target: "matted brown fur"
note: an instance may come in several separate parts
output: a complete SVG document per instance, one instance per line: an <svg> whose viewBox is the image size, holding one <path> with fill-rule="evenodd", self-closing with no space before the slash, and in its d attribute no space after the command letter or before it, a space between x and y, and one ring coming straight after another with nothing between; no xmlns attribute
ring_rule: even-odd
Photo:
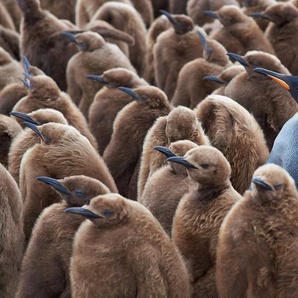
<svg viewBox="0 0 298 298"><path fill-rule="evenodd" d="M8 169L10 173L17 183L19 184L19 176L21 160L23 156L28 149L32 147L36 144L41 143L39 138L30 128L26 128L14 138L11 144L8 157ZM51 109L39 109L32 112L27 115L35 121L41 125L42 124L50 122L54 122L63 124L67 125L68 123L62 113L57 110Z"/></svg>
<svg viewBox="0 0 298 298"><path fill-rule="evenodd" d="M176 163L169 162L168 164L158 169L148 178L141 197L138 197L138 201L147 208L160 223L168 235L171 237L173 219L180 200L186 192L187 193L191 189L196 188L197 184L196 182L189 178L185 167ZM182 156L189 150L198 146L196 143L188 140L180 140L170 144L169 148L174 155Z"/></svg>
<svg viewBox="0 0 298 298"><path fill-rule="evenodd" d="M23 215L23 204L21 194L16 183L5 168L0 163L0 173L1 177L0 182L0 205L1 227L0 272L1 276L0 285L0 289L1 297L6 298L14 297L16 292L24 249Z"/></svg>
<svg viewBox="0 0 298 298"><path fill-rule="evenodd" d="M272 55L261 51L250 51L242 58L250 65L244 68L246 71L239 74L228 84L225 90L225 95L235 100L253 114L263 131L269 150L271 150L274 141L277 135L285 123L289 119L298 111L297 104L288 91L268 77L257 73L252 70L256 67L261 67L287 75L290 75L289 71L282 65L279 59Z"/></svg>
<svg viewBox="0 0 298 298"><path fill-rule="evenodd" d="M297 218L298 206L298 196L294 181L285 170L276 165L268 164L256 170L254 177L259 179L268 185L273 190L265 190L253 183L252 190L248 190L244 195L244 199L240 200L230 211L226 217L220 230L217 254L217 285L220 297L297 297L298 293L297 279L298 277L297 236L298 222Z"/></svg>
<svg viewBox="0 0 298 298"><path fill-rule="evenodd" d="M157 88L152 86L144 86L133 90L139 97L146 96L146 99L142 99L137 101L132 102L125 106L118 114L114 122L113 131L110 142L106 148L103 157L109 168L114 178L118 188L119 193L132 199L137 199L137 179L139 171L139 161L141 157L143 147L143 143L148 130L153 124L158 117L166 115L170 112L171 107L164 92ZM130 185L132 186L130 190Z"/></svg>
<svg viewBox="0 0 298 298"><path fill-rule="evenodd" d="M0 150L0 163L7 168L8 164L8 156L13 139L17 137L16 136L22 132L22 128L15 119L13 119L8 116L1 114L0 115L0 145L1 143Z"/></svg>
<svg viewBox="0 0 298 298"><path fill-rule="evenodd" d="M30 241L23 259L20 280L16 297L22 298L43 297L71 297L69 270L74 235L80 225L85 219L79 216L74 216L64 212L65 208L76 206L83 206L85 201L89 200L98 195L109 193L109 189L99 181L90 177L81 175L77 176L71 176L57 181L70 192L71 196L62 196L63 200L59 203L53 204L45 209L41 214L35 224ZM80 196L76 196L76 190L80 190Z"/></svg>
<svg viewBox="0 0 298 298"><path fill-rule="evenodd" d="M183 106L179 106L171 111L168 116L158 118L147 133L144 141L141 159L140 171L138 179L138 196L140 199L147 180L152 174L166 163L164 156L153 148L156 146L163 146L168 147L171 142L187 139L196 143L199 145L208 145L209 141L202 128L193 111Z"/></svg>
<svg viewBox="0 0 298 298"><path fill-rule="evenodd" d="M174 217L172 235L174 243L180 251L188 269L192 286L192 297L218 297L216 286L215 275L216 252L218 240L218 233L223 220L230 208L238 201L242 199L241 195L235 191L230 182L231 169L229 163L219 150L211 146L200 146L190 150L183 156L185 160L197 168L193 169L187 168L187 171L190 178L197 182L197 188L191 190L182 197L178 206Z"/></svg>
<svg viewBox="0 0 298 298"><path fill-rule="evenodd" d="M80 109L86 118L88 118L89 108L93 100L95 95L104 85L99 82L86 78L86 75L91 74L101 74L105 71L117 67L123 67L135 72L135 70L128 58L116 45L105 42L102 36L94 32L84 32L75 35L76 41L80 44L84 44L87 48L82 49L69 60L66 72L68 89L67 87L67 92L76 104L77 103Z"/></svg>
<svg viewBox="0 0 298 298"><path fill-rule="evenodd" d="M108 169L103 160L98 154L87 138L80 134L78 130L71 126L55 123L47 123L37 127L48 144L43 140L38 144L27 150L22 159L20 169L20 187L24 202L24 228L27 239L29 239L34 222L42 210L49 205L60 201L60 197L47 185L35 179L39 176L46 176L58 179L73 175L86 175L97 179L104 183L112 192L117 192L117 188L113 179Z"/></svg>
<svg viewBox="0 0 298 298"><path fill-rule="evenodd" d="M257 122L251 114L244 108L232 99L225 96L215 95L210 95L197 106L196 113L199 120L207 136L209 137L211 144L221 151L230 163L232 169L231 180L233 186L241 195L249 187L252 176L256 168L265 163L269 155L269 153L263 133Z"/></svg>
<svg viewBox="0 0 298 298"><path fill-rule="evenodd" d="M117 194L108 194L93 198L88 206L82 207L103 217L98 219L86 220L80 227L75 236L73 255L71 259L71 289L74 297L133 297L137 296L144 297L189 297L189 278L184 264L175 247L158 222L147 209L137 202L126 199Z"/></svg>
<svg viewBox="0 0 298 298"><path fill-rule="evenodd" d="M89 110L89 129L96 139L98 146L98 153L102 155L106 147L110 141L111 136L113 132L113 124L118 112L128 104L133 101L133 98L129 95L116 88L121 86L131 88L136 88L148 85L146 81L140 78L136 73L124 68L112 68L112 69L105 71L101 76L108 84L99 91L95 96Z"/></svg>
<svg viewBox="0 0 298 298"><path fill-rule="evenodd" d="M75 127L85 136L86 136L93 146L97 148L96 140L89 130L86 119L78 108L67 94L63 92L61 92L54 80L47 76L43 75L37 75L30 78L31 87L28 91L28 95L20 100L14 107L12 111L27 113L43 108L52 108L57 110L61 112L65 117L69 123L71 125Z"/></svg>

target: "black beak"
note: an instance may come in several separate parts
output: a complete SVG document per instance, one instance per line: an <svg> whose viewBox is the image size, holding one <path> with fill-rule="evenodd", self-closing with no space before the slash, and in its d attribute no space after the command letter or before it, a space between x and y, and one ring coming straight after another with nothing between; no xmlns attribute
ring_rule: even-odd
<svg viewBox="0 0 298 298"><path fill-rule="evenodd" d="M98 75L86 75L87 78L90 79L98 81L102 83L103 84L110 84L105 80L104 80L102 76Z"/></svg>
<svg viewBox="0 0 298 298"><path fill-rule="evenodd" d="M218 16L216 12L209 10L204 10L203 12L204 14L212 17L218 19Z"/></svg>
<svg viewBox="0 0 298 298"><path fill-rule="evenodd" d="M71 208L67 208L63 211L67 213L69 213L78 214L83 216L87 218L101 218L100 216L84 208L80 207L69 207Z"/></svg>
<svg viewBox="0 0 298 298"><path fill-rule="evenodd" d="M262 180L261 178L253 177L252 180L252 182L259 186L264 190L271 191L273 190L273 188Z"/></svg>
<svg viewBox="0 0 298 298"><path fill-rule="evenodd" d="M213 81L220 84L224 84L225 82L219 79L218 77L214 76L206 76L202 78L204 79L202 80L206 80Z"/></svg>
<svg viewBox="0 0 298 298"><path fill-rule="evenodd" d="M39 125L39 124L26 114L25 113L15 112L13 111L9 113L11 115L22 119L26 122L27 122L31 123L35 125Z"/></svg>
<svg viewBox="0 0 298 298"><path fill-rule="evenodd" d="M255 12L257 13L252 13L247 16L249 16L255 18L259 18L266 19L270 21L272 19L263 12Z"/></svg>
<svg viewBox="0 0 298 298"><path fill-rule="evenodd" d="M40 176L36 178L38 181L41 181L51 186L56 190L65 195L70 196L71 194L66 188L59 183L59 181L53 178L42 176Z"/></svg>
<svg viewBox="0 0 298 298"><path fill-rule="evenodd" d="M70 32L65 31L60 33L65 36L70 39L70 40L76 44L78 44L77 39L76 41L75 35L74 33L70 33Z"/></svg>
<svg viewBox="0 0 298 298"><path fill-rule="evenodd" d="M20 79L24 84L25 85L27 89L31 89L32 87L29 80L27 79Z"/></svg>
<svg viewBox="0 0 298 298"><path fill-rule="evenodd" d="M136 100L141 100L141 99L131 88L125 87L119 87L116 89L118 89L126 93L132 97Z"/></svg>
<svg viewBox="0 0 298 298"><path fill-rule="evenodd" d="M228 56L233 58L237 61L242 65L245 67L248 67L249 65L243 58L242 56L234 53L228 52L227 54Z"/></svg>
<svg viewBox="0 0 298 298"><path fill-rule="evenodd" d="M28 122L23 122L23 124L33 130L46 144L49 144L50 143L48 139L43 135L35 124Z"/></svg>
<svg viewBox="0 0 298 298"><path fill-rule="evenodd" d="M177 25L177 22L170 13L166 11L161 9L160 11L159 9L159 12L167 17L170 22L174 25Z"/></svg>
<svg viewBox="0 0 298 298"><path fill-rule="evenodd" d="M176 156L172 157L167 158L167 161L175 162L181 164L186 167L188 168L197 169L197 167L196 167L187 161L186 161L184 157Z"/></svg>
<svg viewBox="0 0 298 298"><path fill-rule="evenodd" d="M25 73L28 73L29 75L29 70L31 66L29 61L26 56L23 55L22 57L22 61L24 66Z"/></svg>
<svg viewBox="0 0 298 298"><path fill-rule="evenodd" d="M207 46L207 41L204 35L199 31L197 31L198 34L202 43L204 50L208 55L212 52L212 48Z"/></svg>
<svg viewBox="0 0 298 298"><path fill-rule="evenodd" d="M154 149L164 154L167 158L175 156L176 155L172 153L168 148L161 146L155 146Z"/></svg>

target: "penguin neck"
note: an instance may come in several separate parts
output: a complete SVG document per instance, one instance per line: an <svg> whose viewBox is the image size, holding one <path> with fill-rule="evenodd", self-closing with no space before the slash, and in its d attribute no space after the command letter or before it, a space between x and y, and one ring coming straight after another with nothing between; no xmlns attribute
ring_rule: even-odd
<svg viewBox="0 0 298 298"><path fill-rule="evenodd" d="M211 201L221 195L229 186L227 183L222 183L224 184L216 185L203 185L199 184L197 190L199 196L199 200L202 202L207 202Z"/></svg>

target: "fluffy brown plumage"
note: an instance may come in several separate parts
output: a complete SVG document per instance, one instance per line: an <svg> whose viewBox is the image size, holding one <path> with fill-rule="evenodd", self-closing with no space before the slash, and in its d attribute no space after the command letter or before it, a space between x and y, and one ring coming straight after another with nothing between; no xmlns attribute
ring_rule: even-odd
<svg viewBox="0 0 298 298"><path fill-rule="evenodd" d="M215 274L216 252L218 240L218 233L222 222L227 213L234 204L243 198L233 188L229 179L231 174L231 168L227 160L219 150L211 146L200 146L190 150L182 157L172 157L168 159L170 161L179 162L187 168L188 175L197 183L197 187L191 190L182 197L178 206L174 217L172 234L173 240L182 255L188 269L192 286L192 297L217 297Z"/></svg>
<svg viewBox="0 0 298 298"><path fill-rule="evenodd" d="M126 199L117 194L108 194L93 198L90 204L79 209L70 208L66 209L67 212L82 213L86 217L91 216L96 217L85 221L80 227L75 237L73 255L71 259L71 287L74 297L133 297L137 295L141 297L189 297L189 281L186 269L180 256L175 247L158 222L147 209L137 202ZM89 251L87 256L85 251Z"/></svg>
<svg viewBox="0 0 298 298"><path fill-rule="evenodd" d="M241 195L249 186L253 173L257 167L265 163L269 155L269 152L262 131L260 127L252 115L244 108L232 99L225 96L215 95L210 95L197 106L196 114L207 136L209 137L211 144L221 151L230 163L232 169L231 180L233 186Z"/></svg>
<svg viewBox="0 0 298 298"><path fill-rule="evenodd" d="M4 27L0 25L0 47L1 47L6 51L16 60L20 60L20 37L18 33L14 30L9 29Z"/></svg>
<svg viewBox="0 0 298 298"><path fill-rule="evenodd" d="M226 217L220 230L217 254L217 283L220 297L297 297L298 293L297 280L298 276L297 239L297 233L298 223L297 219L298 205L298 196L294 181L287 172L277 165L268 164L258 169L254 172L252 190L247 191L244 195L244 199L239 201L231 210Z"/></svg>

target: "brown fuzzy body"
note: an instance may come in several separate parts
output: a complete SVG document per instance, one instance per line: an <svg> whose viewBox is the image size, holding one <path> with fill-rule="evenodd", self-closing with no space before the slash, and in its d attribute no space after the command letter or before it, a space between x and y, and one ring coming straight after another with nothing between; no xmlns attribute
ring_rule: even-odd
<svg viewBox="0 0 298 298"><path fill-rule="evenodd" d="M1 0L0 2L4 5L6 9L13 21L14 22L15 30L19 31L20 23L21 21L22 13L17 2L17 0Z"/></svg>
<svg viewBox="0 0 298 298"><path fill-rule="evenodd" d="M49 12L41 9L40 4L38 0L21 0L20 4L23 14L23 20L21 24L21 53L27 57L32 65L34 65L41 69L48 75L53 78L62 90L66 91L66 68L68 60L78 51L76 46L67 38L61 34L61 32L75 29L74 25L71 25L57 18Z"/></svg>
<svg viewBox="0 0 298 298"><path fill-rule="evenodd" d="M168 164L155 171L148 179L141 197L137 200L148 209L150 210L153 215L160 223L168 235L171 237L173 219L179 202L185 193L189 193L190 189L195 189L197 183L190 179L185 168L181 165L169 162ZM182 140L171 143L169 149L178 156L182 156L190 149L197 147L197 144L187 140Z"/></svg>
<svg viewBox="0 0 298 298"><path fill-rule="evenodd" d="M271 150L276 137L285 123L287 121L298 111L296 103L288 91L274 82L269 78L253 71L253 68L257 67L261 67L269 69L273 71L289 75L288 71L277 58L272 55L258 51L249 51L243 58L250 66L245 67L245 71L236 76L228 85L225 89L225 95L233 99L253 114L263 131L269 150Z"/></svg>
<svg viewBox="0 0 298 298"><path fill-rule="evenodd" d="M209 138L212 145L221 151L225 156L231 165L232 170L231 181L234 188L241 194L249 187L252 176L256 168L265 163L269 155L269 152L262 131L260 127L252 115L244 108L236 102L228 97L217 95L212 95L208 97L197 106L197 116L206 134Z"/></svg>
<svg viewBox="0 0 298 298"><path fill-rule="evenodd" d="M113 176L118 188L119 193L131 199L137 199L137 179L139 171L139 160L141 157L143 147L143 143L148 130L153 124L158 117L166 115L170 112L171 107L164 93L159 89L155 87L144 86L134 90L140 95L138 96L146 95L147 99L132 102L125 106L118 114L114 122L113 133L110 142L106 148L103 157ZM129 184L133 185L131 190L130 188Z"/></svg>
<svg viewBox="0 0 298 298"><path fill-rule="evenodd" d="M262 31L256 23L252 18L247 16L243 13L239 7L231 5L226 5L218 10L217 12L220 21L224 27L213 32L210 36L218 41L226 48L228 52L236 53L240 55L244 55L247 51L254 50L258 50L274 54L274 50L271 44L264 35Z"/></svg>
<svg viewBox="0 0 298 298"><path fill-rule="evenodd" d="M60 202L60 197L50 187L36 180L36 177L43 176L55 177L57 179L75 175L84 175L98 179L108 187L112 192L117 192L117 188L113 179L107 167L102 159L91 145L90 142L73 127L56 123L48 123L38 127L43 135L50 140L49 144L42 143L37 144L26 152L22 158L20 170L20 187L24 202L24 228L27 239L29 239L34 222L43 209L53 203Z"/></svg>
<svg viewBox="0 0 298 298"><path fill-rule="evenodd" d="M0 163L7 168L8 164L8 155L10 151L10 148L13 141L16 136L22 132L22 127L13 119L8 116L0 114L0 145L1 143L0 152Z"/></svg>
<svg viewBox="0 0 298 298"><path fill-rule="evenodd" d="M142 86L148 85L146 81L137 76L134 72L124 68L114 68L104 72L101 76L109 83L107 87L102 88L95 96L89 110L89 126L91 133L95 136L98 146L98 153L102 155L106 147L109 143L113 132L113 124L118 112L128 104L133 101L132 97L121 91L115 88L122 86L124 87L135 88Z"/></svg>
<svg viewBox="0 0 298 298"><path fill-rule="evenodd" d="M8 298L14 297L17 287L23 254L24 246L23 217L23 204L21 194L16 183L5 168L0 164L1 179L0 180L0 196L1 232L1 245L0 262L1 274L0 289L1 297Z"/></svg>
<svg viewBox="0 0 298 298"><path fill-rule="evenodd" d="M12 30L16 30L13 20L6 8L5 5L0 2L0 25L8 29Z"/></svg>
<svg viewBox="0 0 298 298"><path fill-rule="evenodd" d="M88 50L82 50L70 59L67 66L67 83L68 87L67 92L75 103L77 103L80 109L88 120L89 107L93 101L95 95L104 85L96 81L86 78L86 75L91 74L95 75L100 74L109 69L117 67L121 67L126 68L132 71L135 71L127 57L116 45L110 43L106 43L102 37L96 33L90 32L86 32L75 35L75 38L81 42L83 42L88 46Z"/></svg>
<svg viewBox="0 0 298 298"><path fill-rule="evenodd" d="M144 22L139 14L133 6L118 2L107 2L101 6L93 17L91 21L98 19L103 20L109 23L117 29L121 30L127 33L133 37L135 41L134 45L129 45L129 59L131 63L135 68L140 76L142 76L144 72L146 61L146 53L147 49L146 44L146 28Z"/></svg>
<svg viewBox="0 0 298 298"><path fill-rule="evenodd" d="M78 108L67 94L63 92L61 92L57 85L50 77L43 75L39 75L37 76L33 76L30 81L32 88L28 90L28 96L23 98L14 106L13 111L21 112L25 113L29 113L38 109L45 108L50 108L55 109L61 112L65 117L70 125L71 125L78 129L83 135L87 137L91 144L96 148L97 148L96 140L89 130L86 119Z"/></svg>
<svg viewBox="0 0 298 298"><path fill-rule="evenodd" d="M143 190L146 184L147 179L157 170L161 167L166 164L163 154L154 150L154 146L163 146L168 147L172 141L173 142L180 140L185 140L187 139L196 143L199 145L208 145L209 143L208 137L205 135L200 123L197 121L195 113L191 110L185 107L180 106L171 111L168 116L160 117L152 126L146 135L143 146L138 184L138 197L141 198Z"/></svg>
<svg viewBox="0 0 298 298"><path fill-rule="evenodd" d="M189 177L197 183L196 189L192 189L182 197L178 206L174 217L172 234L173 240L182 255L188 269L192 286L192 297L218 297L216 287L215 274L216 252L218 240L218 233L223 220L229 210L237 201L243 199L232 186L229 180L231 170L228 162L220 151L213 147L209 146L200 146L190 150L184 155L185 160L195 166L195 169L187 169Z"/></svg>
<svg viewBox="0 0 298 298"><path fill-rule="evenodd" d="M140 204L126 199L118 195L113 194L95 197L87 208L102 215L105 207L113 212L112 217L93 220L93 222L87 220L80 227L75 237L73 255L71 261L71 281L73 297L133 297L137 296L144 297L189 297L189 280L185 266L178 252L158 222L147 209ZM86 258L85 251L90 252Z"/></svg>
<svg viewBox="0 0 298 298"><path fill-rule="evenodd" d="M152 5L151 0L131 0L136 10L138 11L142 18L146 26L146 28L149 28L153 20L153 9Z"/></svg>
<svg viewBox="0 0 298 298"><path fill-rule="evenodd" d="M19 34L15 31L10 29L8 29L2 26L0 26L0 46L11 55L11 57L15 59L16 60L20 60L20 38Z"/></svg>
<svg viewBox="0 0 298 298"><path fill-rule="evenodd" d="M257 170L254 176L275 188L271 190L263 190L258 186L253 185L251 189L244 194L244 199L238 202L230 211L224 221L220 230L217 254L217 284L220 297L297 297L298 293L297 280L298 273L297 242L297 230L298 194L293 180L283 169L275 165L267 164ZM275 189L278 185L282 187Z"/></svg>
<svg viewBox="0 0 298 298"><path fill-rule="evenodd" d="M169 12L173 14L187 14L186 9L187 4L188 0L182 0L178 1L174 0L169 0Z"/></svg>

